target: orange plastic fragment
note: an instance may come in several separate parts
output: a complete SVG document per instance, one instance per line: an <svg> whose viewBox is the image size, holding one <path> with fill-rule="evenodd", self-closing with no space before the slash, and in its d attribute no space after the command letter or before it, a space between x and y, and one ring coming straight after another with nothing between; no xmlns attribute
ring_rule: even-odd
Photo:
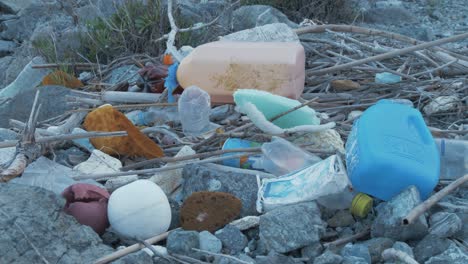
<svg viewBox="0 0 468 264"><path fill-rule="evenodd" d="M91 131L111 132L116 131L127 131L128 136L122 137L110 137L94 138L90 139L91 143L98 149L110 155L123 155L144 157L148 159L156 158L164 156L163 150L153 141L144 134L128 120L126 116L109 105L105 105L89 113L85 119L84 126L86 130Z"/></svg>
<svg viewBox="0 0 468 264"><path fill-rule="evenodd" d="M70 75L65 72L58 70L56 70L43 78L42 85L59 85L64 86L70 88L79 88L84 86L82 82L74 76Z"/></svg>
<svg viewBox="0 0 468 264"><path fill-rule="evenodd" d="M172 57L173 56L169 54L165 54L163 57L163 64L166 65L172 65L174 62Z"/></svg>

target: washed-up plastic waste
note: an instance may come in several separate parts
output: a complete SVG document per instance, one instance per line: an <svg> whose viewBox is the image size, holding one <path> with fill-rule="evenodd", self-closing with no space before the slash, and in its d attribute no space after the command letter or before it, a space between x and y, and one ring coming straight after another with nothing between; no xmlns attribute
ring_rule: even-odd
<svg viewBox="0 0 468 264"><path fill-rule="evenodd" d="M255 154L247 154L241 158L229 159L223 161L223 165L237 168L248 169L261 169L261 167L254 167L254 164L261 159L261 155ZM222 149L225 150L232 149L247 148L258 147L262 145L260 143L242 139L236 138L228 138L224 143ZM241 153L227 153L223 156L237 155ZM262 165L258 164L260 166Z"/></svg>
<svg viewBox="0 0 468 264"><path fill-rule="evenodd" d="M320 157L306 152L300 148L292 144L288 141L279 137L274 137L270 143L264 143L262 146L262 151L263 155L253 167L261 168L270 173L279 176L310 166L322 160Z"/></svg>
<svg viewBox="0 0 468 264"><path fill-rule="evenodd" d="M460 100L457 96L453 95L449 96L441 96L434 99L429 102L423 109L423 110L427 115L431 115L433 114L451 110L456 108L458 103L460 102Z"/></svg>
<svg viewBox="0 0 468 264"><path fill-rule="evenodd" d="M9 182L39 187L49 190L59 195L63 192L63 190L77 182L71 178L79 173L67 167L59 164L47 158L42 156L32 163L27 166L21 177L15 178ZM96 182L92 180L84 180L83 183L88 183L96 185L101 187L101 185Z"/></svg>
<svg viewBox="0 0 468 264"><path fill-rule="evenodd" d="M339 133L334 129L328 129L323 131L312 133L298 133L297 135L293 135L287 138L287 140L297 145L308 144L310 148L313 148L322 150L326 150L336 152L336 151L345 154L344 143Z"/></svg>
<svg viewBox="0 0 468 264"><path fill-rule="evenodd" d="M185 88L195 85L202 88L210 94L212 103L233 103L232 93L239 89L246 88L269 91L275 94L295 99L299 98L304 88L305 72L305 54L303 46L298 43L276 42L238 42L222 41L205 44L197 47L185 58L180 63L177 73L177 79L181 86Z"/></svg>
<svg viewBox="0 0 468 264"><path fill-rule="evenodd" d="M108 204L108 215L111 226L117 233L126 237L136 239L147 239L165 232L169 228L171 221L171 208L168 200L162 189L157 185L151 181L147 180L138 180L115 190L111 195Z"/></svg>
<svg viewBox="0 0 468 264"><path fill-rule="evenodd" d="M106 228L109 227L109 223L107 215L107 205L110 194L106 190L95 185L80 183L71 185L63 191L62 196L67 200L64 208L65 212L75 217L78 222L84 225L90 226L97 233L101 235L105 232Z"/></svg>
<svg viewBox="0 0 468 264"><path fill-rule="evenodd" d="M178 102L178 108L183 131L185 135L190 136L198 136L209 131L210 130L214 129L210 122L211 104L210 97L208 93L196 86L190 86L184 90Z"/></svg>
<svg viewBox="0 0 468 264"><path fill-rule="evenodd" d="M168 68L168 75L165 79L164 87L168 90L168 102L170 103L174 103L175 101L173 94L175 90L179 85L178 81L177 80L177 70L179 65L177 62L173 64Z"/></svg>
<svg viewBox="0 0 468 264"><path fill-rule="evenodd" d="M79 164L73 168L73 170L81 172L85 174L95 174L104 173L117 172L122 166L121 161L106 154L99 150L93 150L88 160Z"/></svg>
<svg viewBox="0 0 468 264"><path fill-rule="evenodd" d="M393 84L398 83L402 81L402 77L398 75L388 72L384 72L382 73L377 73L375 77L375 82L381 84Z"/></svg>
<svg viewBox="0 0 468 264"><path fill-rule="evenodd" d="M81 148L86 150L91 153L95 148L91 143L89 139L90 138L83 138L81 139L74 139L72 140L75 145ZM72 134L86 133L87 131L83 129L77 127L72 130Z"/></svg>
<svg viewBox="0 0 468 264"><path fill-rule="evenodd" d="M361 193L359 193L353 198L352 203L350 210L353 215L357 217L364 218L368 215L372 208L373 204L373 199L369 196L365 194Z"/></svg>
<svg viewBox="0 0 468 264"><path fill-rule="evenodd" d="M304 131L315 132L326 130L334 127L335 123L329 123L324 125L320 125L320 119L316 116L316 112L309 107L305 106L271 122L267 120L302 104L299 101L276 95L263 91L247 89L243 89L235 92L234 95L234 100L239 111L240 112L247 115L258 128L267 133L276 134L280 134L286 132Z"/></svg>
<svg viewBox="0 0 468 264"><path fill-rule="evenodd" d="M346 145L346 158L348 174L353 186L357 191L365 193L386 201L390 199L411 185L417 186L422 198L426 199L433 190L439 180L440 164L440 159L436 144L419 111L409 106L385 100L381 100L375 105L367 109L359 119L355 121Z"/></svg>
<svg viewBox="0 0 468 264"><path fill-rule="evenodd" d="M180 185L182 181L182 173L183 169L174 169L176 170L171 170L157 173L149 179L158 185L167 195L171 195ZM188 146L184 146L177 154L175 157L180 157L192 155L197 153L193 149ZM186 161L182 161L171 163L169 163L165 166L171 166L175 165L188 164L196 160L187 160Z"/></svg>
<svg viewBox="0 0 468 264"><path fill-rule="evenodd" d="M84 126L87 131L100 131L104 132L121 131L127 131L128 136L118 137L112 137L94 138L90 140L94 147L110 155L124 155L145 157L149 159L154 158L162 157L164 154L161 148L153 141L145 135L128 120L125 115L115 109L110 105L103 105L87 115L84 122Z"/></svg>
<svg viewBox="0 0 468 264"><path fill-rule="evenodd" d="M234 196L228 193L218 192L195 192L185 200L181 208L180 215L181 225L185 230L208 231L213 232L221 228L235 219L239 216L242 206L241 200Z"/></svg>
<svg viewBox="0 0 468 264"><path fill-rule="evenodd" d="M281 206L307 201L316 200L320 198L332 195L340 195L347 190L349 183L344 166L338 155L333 155L328 158L304 169L296 171L278 178L272 179L263 179L259 190L257 204L257 209L259 212L268 211ZM337 206L349 207L351 200L342 205Z"/></svg>
<svg viewBox="0 0 468 264"><path fill-rule="evenodd" d="M442 179L455 180L467 174L468 172L468 141L464 140L456 140L452 139L436 138L435 141L437 145L440 154L441 162L441 171L440 178Z"/></svg>

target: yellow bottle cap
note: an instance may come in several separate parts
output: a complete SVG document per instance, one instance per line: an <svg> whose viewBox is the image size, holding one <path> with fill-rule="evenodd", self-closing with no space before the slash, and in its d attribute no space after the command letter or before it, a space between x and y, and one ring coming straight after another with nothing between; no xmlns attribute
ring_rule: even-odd
<svg viewBox="0 0 468 264"><path fill-rule="evenodd" d="M359 193L353 198L351 208L351 213L355 216L362 218L365 218L368 214L372 208L373 203L373 199L369 196L363 193Z"/></svg>

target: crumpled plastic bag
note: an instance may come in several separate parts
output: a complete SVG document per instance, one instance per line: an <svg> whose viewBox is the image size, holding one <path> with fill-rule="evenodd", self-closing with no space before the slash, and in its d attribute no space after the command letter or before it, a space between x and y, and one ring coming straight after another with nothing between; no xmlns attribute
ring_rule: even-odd
<svg viewBox="0 0 468 264"><path fill-rule="evenodd" d="M106 228L110 225L108 220L107 211L107 206L110 195L106 190L91 184L78 183L66 188L61 195L66 199L66 203L64 209L66 213L72 215L80 223L91 227L97 233L101 235L105 232Z"/></svg>
<svg viewBox="0 0 468 264"><path fill-rule="evenodd" d="M317 132L333 128L335 123L331 123L320 125L320 120L312 108L305 106L290 113L272 122L268 120L301 104L299 101L276 95L263 91L248 89L242 89L234 93L234 100L237 106L237 110L242 113L247 115L255 125L264 132L274 134L290 133L302 131L311 132Z"/></svg>
<svg viewBox="0 0 468 264"><path fill-rule="evenodd" d="M263 210L268 211L281 206L307 201L317 200L319 198L343 192L349 184L349 181L342 160L336 154L328 158L309 167L301 170L296 171L281 177L273 179L263 179L258 193L257 210L260 214Z"/></svg>
<svg viewBox="0 0 468 264"><path fill-rule="evenodd" d="M88 114L84 122L84 126L87 131L101 131L105 132L122 131L127 131L128 136L120 137L106 137L90 139L91 143L98 149L107 154L112 155L124 155L145 157L145 158L149 159L161 157L164 155L163 150L153 141L137 129L132 123L124 114L116 110L110 105L104 105Z"/></svg>

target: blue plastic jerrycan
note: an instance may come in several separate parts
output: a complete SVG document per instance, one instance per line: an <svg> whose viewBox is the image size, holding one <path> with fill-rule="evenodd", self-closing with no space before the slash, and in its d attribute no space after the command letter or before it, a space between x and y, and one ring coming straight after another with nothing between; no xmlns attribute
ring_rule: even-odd
<svg viewBox="0 0 468 264"><path fill-rule="evenodd" d="M355 121L354 125L346 144L346 159L348 175L353 186L357 191L365 193L386 201L395 196L409 186L413 185L417 187L423 200L427 198L438 183L440 170L440 159L436 144L419 111L409 106L387 100L382 100L366 110L359 119Z"/></svg>

